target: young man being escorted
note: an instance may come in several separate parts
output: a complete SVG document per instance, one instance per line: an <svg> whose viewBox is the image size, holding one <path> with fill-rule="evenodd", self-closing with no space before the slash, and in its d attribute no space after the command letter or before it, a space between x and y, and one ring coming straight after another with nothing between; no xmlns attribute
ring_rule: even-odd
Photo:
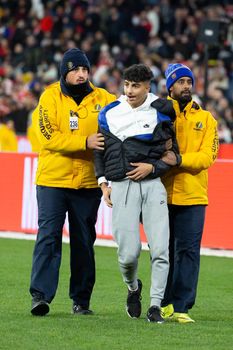
<svg viewBox="0 0 233 350"><path fill-rule="evenodd" d="M167 202L167 194L159 176L165 173L172 165L176 165L179 158L177 151L171 120L166 114L175 119L175 112L171 101L158 99L154 94L150 93L150 82L153 76L150 68L142 64L135 64L124 71L124 94L118 100L105 107L99 114L99 129L105 139L105 151L95 151L95 158L96 174L103 193L104 198L108 206L112 207L112 229L113 235L118 245L118 260L123 279L127 286L128 290L126 305L127 314L132 318L138 318L141 314L141 299L142 283L137 274L138 260L141 248L139 225L142 219L150 250L151 260L151 270L150 306L147 312L147 321L158 323L165 322L160 314L160 305L163 297L166 284L169 265L168 256L169 228ZM111 187L108 187L108 181L111 181Z"/></svg>

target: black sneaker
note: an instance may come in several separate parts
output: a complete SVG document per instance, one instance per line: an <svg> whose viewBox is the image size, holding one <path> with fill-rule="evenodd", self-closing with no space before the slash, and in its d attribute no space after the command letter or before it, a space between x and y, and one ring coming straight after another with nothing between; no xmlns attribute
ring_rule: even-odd
<svg viewBox="0 0 233 350"><path fill-rule="evenodd" d="M148 309L147 316L147 320L150 322L160 323L164 323L165 322L160 313L161 312L159 307L157 306L152 306Z"/></svg>
<svg viewBox="0 0 233 350"><path fill-rule="evenodd" d="M128 293L126 307L126 311L129 317L134 318L139 318L141 314L141 301L142 297L141 296L142 284L141 280L138 279L138 288L136 291L132 291L128 290Z"/></svg>
<svg viewBox="0 0 233 350"><path fill-rule="evenodd" d="M34 294L32 300L32 306L31 311L32 315L37 316L42 316L46 315L49 311L49 305L47 301L45 300L44 300L43 296L39 294Z"/></svg>
<svg viewBox="0 0 233 350"><path fill-rule="evenodd" d="M93 315L93 311L89 309L87 308L89 307L85 307L81 305L79 305L74 302L73 305L72 309L72 313L78 315Z"/></svg>

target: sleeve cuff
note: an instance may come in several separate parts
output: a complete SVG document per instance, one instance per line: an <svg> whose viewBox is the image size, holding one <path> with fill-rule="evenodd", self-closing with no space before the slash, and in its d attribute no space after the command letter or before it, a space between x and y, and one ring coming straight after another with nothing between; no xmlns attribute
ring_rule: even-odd
<svg viewBox="0 0 233 350"><path fill-rule="evenodd" d="M104 176L102 176L98 178L98 183L99 187L102 183L107 183L108 185L108 182Z"/></svg>

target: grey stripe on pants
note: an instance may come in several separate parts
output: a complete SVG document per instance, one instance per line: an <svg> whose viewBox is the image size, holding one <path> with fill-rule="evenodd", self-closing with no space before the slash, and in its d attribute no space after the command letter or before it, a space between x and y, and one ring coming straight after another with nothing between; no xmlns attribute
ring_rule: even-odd
<svg viewBox="0 0 233 350"><path fill-rule="evenodd" d="M144 230L146 235L150 250L151 260L151 286L150 293L151 301L150 305L155 305L160 306L166 285L169 266L168 254L169 236L169 224L167 204L167 194L160 178L149 180L144 180L140 182L136 182L126 179L119 182L112 182L112 188L111 199L113 204L112 219L112 229L113 235L118 246L118 260L123 279L128 286L134 289L137 285L137 273L138 259L140 255L141 247L139 224L140 222L140 214L142 214Z"/></svg>

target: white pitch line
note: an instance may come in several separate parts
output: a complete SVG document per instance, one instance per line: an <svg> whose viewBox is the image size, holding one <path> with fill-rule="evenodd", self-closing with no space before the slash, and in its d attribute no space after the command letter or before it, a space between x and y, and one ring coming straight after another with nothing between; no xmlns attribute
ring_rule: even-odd
<svg viewBox="0 0 233 350"><path fill-rule="evenodd" d="M206 248L201 248L201 255L210 256L224 257L228 257L233 258L233 250L216 249ZM30 234L7 231L3 231L5 232L0 232L0 238L20 239L29 240L35 240L36 238L36 234ZM95 245L97 246L116 247L117 247L116 243L114 241L107 239L96 239ZM148 246L147 243L142 243L142 249L144 250L148 250ZM69 243L69 237L65 236L63 236L63 242L65 243Z"/></svg>

